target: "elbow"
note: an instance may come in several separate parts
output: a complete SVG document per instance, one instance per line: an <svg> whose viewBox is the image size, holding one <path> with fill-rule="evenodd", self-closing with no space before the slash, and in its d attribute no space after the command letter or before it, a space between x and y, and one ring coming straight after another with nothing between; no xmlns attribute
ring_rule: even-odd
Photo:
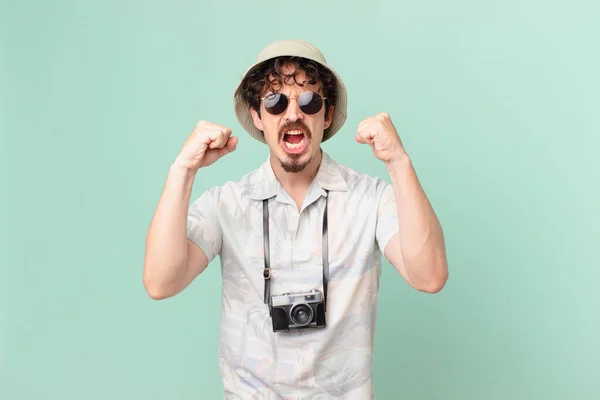
<svg viewBox="0 0 600 400"><path fill-rule="evenodd" d="M145 290L149 297L155 300L161 300L166 299L172 296L172 295L167 289L164 285L157 282L148 275L146 274L143 278L143 285Z"/></svg>
<svg viewBox="0 0 600 400"><path fill-rule="evenodd" d="M159 288L154 287L145 285L146 293L147 291L148 296L154 300L162 300L170 297L172 296Z"/></svg>
<svg viewBox="0 0 600 400"><path fill-rule="evenodd" d="M417 289L425 293L431 294L435 294L440 292L445 286L447 281L447 276L443 277L432 279L425 283L421 285Z"/></svg>
<svg viewBox="0 0 600 400"><path fill-rule="evenodd" d="M435 294L440 292L445 286L449 278L449 274L447 264L445 260L436 263L435 267L430 270L431 271L425 279L420 279L418 285L413 285L416 289L422 292L431 294Z"/></svg>

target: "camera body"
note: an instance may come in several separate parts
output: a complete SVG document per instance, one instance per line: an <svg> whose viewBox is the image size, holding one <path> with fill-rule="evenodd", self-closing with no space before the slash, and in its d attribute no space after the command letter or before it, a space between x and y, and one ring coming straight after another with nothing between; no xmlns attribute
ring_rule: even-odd
<svg viewBox="0 0 600 400"><path fill-rule="evenodd" d="M324 297L322 291L314 290L299 292L288 292L277 295L271 296L271 316L274 332L295 330L309 328L318 328L326 326Z"/></svg>

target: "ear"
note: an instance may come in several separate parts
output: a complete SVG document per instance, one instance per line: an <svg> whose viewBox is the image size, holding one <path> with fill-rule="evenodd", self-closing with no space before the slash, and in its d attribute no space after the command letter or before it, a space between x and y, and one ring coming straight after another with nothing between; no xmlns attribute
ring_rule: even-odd
<svg viewBox="0 0 600 400"><path fill-rule="evenodd" d="M263 131L264 131L262 121L257 111L252 108L250 108L250 110L252 117L254 125L258 130Z"/></svg>
<svg viewBox="0 0 600 400"><path fill-rule="evenodd" d="M332 106L330 106L326 113L327 118L324 121L324 129L328 129L332 122L334 109L335 108L332 104Z"/></svg>

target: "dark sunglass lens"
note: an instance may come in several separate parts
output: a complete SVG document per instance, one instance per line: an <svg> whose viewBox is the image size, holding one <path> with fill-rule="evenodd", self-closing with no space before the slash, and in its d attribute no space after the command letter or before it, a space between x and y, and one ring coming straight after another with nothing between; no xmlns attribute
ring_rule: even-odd
<svg viewBox="0 0 600 400"><path fill-rule="evenodd" d="M302 111L307 114L314 114L318 113L321 109L323 103L323 99L318 93L312 92L304 92L299 98L299 105Z"/></svg>
<svg viewBox="0 0 600 400"><path fill-rule="evenodd" d="M275 115L280 114L286 110L288 104L288 100L286 96L280 93L273 93L266 96L264 100L264 104L266 111L270 113Z"/></svg>

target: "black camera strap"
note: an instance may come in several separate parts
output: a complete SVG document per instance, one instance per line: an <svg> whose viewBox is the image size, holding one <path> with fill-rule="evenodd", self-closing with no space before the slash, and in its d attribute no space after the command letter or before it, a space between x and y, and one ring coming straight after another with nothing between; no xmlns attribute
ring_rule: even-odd
<svg viewBox="0 0 600 400"><path fill-rule="evenodd" d="M268 199L263 199L263 225L264 247L264 265L263 276L265 281L264 290L264 303L270 305L271 298L270 293L270 281L271 277L270 260L269 235L269 218ZM322 235L323 261L323 283L324 309L326 312L327 293L329 274L328 251L328 233L327 214L328 194L325 199L325 204L323 216ZM325 190L327 195L329 190Z"/></svg>

